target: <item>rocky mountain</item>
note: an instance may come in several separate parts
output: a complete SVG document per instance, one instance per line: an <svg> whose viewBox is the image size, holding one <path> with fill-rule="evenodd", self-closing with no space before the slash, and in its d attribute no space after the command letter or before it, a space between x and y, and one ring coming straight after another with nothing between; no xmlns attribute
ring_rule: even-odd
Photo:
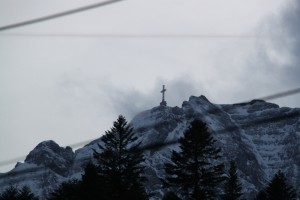
<svg viewBox="0 0 300 200"><path fill-rule="evenodd" d="M182 107L159 106L139 113L130 123L143 146L148 147L152 145L152 148L146 148L144 152L145 158L146 174L148 178L147 188L156 194L152 199L160 199L162 193L159 179L163 174L163 164L170 161L171 152L178 149L177 139L182 135L193 119L199 118L206 122L222 150L224 162L227 166L230 160L235 160L239 170L239 174L247 197L251 199L278 170L282 170L290 179L295 188L300 188L300 109L283 107L260 100L254 100L247 103L227 105L219 105L209 102L204 96L196 97L192 96L188 101L183 102ZM100 138L73 152L70 147L63 148L52 141L46 141L39 144L28 155L23 163L18 163L14 169L7 173L0 175L0 191L11 185L16 185L20 187L27 184L39 197L46 197L48 193L62 182L74 178L80 178L84 165L93 159L93 149L99 150L97 143L102 142ZM153 145L154 144L169 144L167 145Z"/></svg>

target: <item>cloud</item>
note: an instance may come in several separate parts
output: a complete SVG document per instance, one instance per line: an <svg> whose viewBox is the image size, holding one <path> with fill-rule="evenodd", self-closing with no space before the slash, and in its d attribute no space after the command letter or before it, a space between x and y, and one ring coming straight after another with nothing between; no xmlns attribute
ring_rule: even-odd
<svg viewBox="0 0 300 200"><path fill-rule="evenodd" d="M160 92L162 89L162 85L165 85L167 90L166 95L166 99L168 106L178 106L180 107L183 101L188 99L191 94L197 94L197 91L201 91L201 87L197 88L197 83L192 79L188 76L182 76L171 80L167 80L162 78L157 79L153 88L144 92L136 89L126 90L126 93L122 88L111 87L105 88L107 96L107 100L110 104L110 108L116 113L124 115L129 119L131 119L137 114L142 111L146 110L159 105L162 97Z"/></svg>
<svg viewBox="0 0 300 200"><path fill-rule="evenodd" d="M265 61L269 62L269 67L276 66L281 73L281 83L289 87L295 87L300 85L300 81L299 77L300 71L300 59L299 55L300 49L300 28L299 24L300 14L300 1L294 0L290 1L282 12L280 16L272 20L269 26L265 27L266 34L271 35L271 40L267 40L262 46L264 54Z"/></svg>
<svg viewBox="0 0 300 200"><path fill-rule="evenodd" d="M290 84L299 86L300 85L300 81L299 77L300 73L300 55L299 57L300 49L300 27L299 23L300 15L300 1L294 0L294 1L290 3L289 8L286 9L281 20L281 23L284 34L284 38L283 42L285 43L285 46L288 50L291 61L286 67L288 68L288 71L286 75L286 79L285 80Z"/></svg>
<svg viewBox="0 0 300 200"><path fill-rule="evenodd" d="M259 37L253 48L253 52L249 51L246 60L245 69L246 67L245 74L241 76L245 79L240 81L247 86L247 90L251 96L256 97L264 96L281 92L297 88L300 86L300 81L299 77L300 73L300 28L299 24L300 14L300 1L292 0L281 11L278 15L272 15L266 18L256 30ZM292 106L299 107L299 95L292 96L274 100L275 102L282 106Z"/></svg>
<svg viewBox="0 0 300 200"><path fill-rule="evenodd" d="M183 75L173 78L168 79L164 78L158 78L152 82L154 82L153 87L147 88L143 91L137 84L137 87L118 84L104 77L100 78L99 77L95 78L89 72L84 73L80 70L73 70L73 71L63 75L59 78L57 87L59 92L61 109L61 115L68 117L73 117L75 113L81 116L96 118L106 118L112 121L120 114L124 115L129 121L138 113L159 105L161 101L162 95L161 96L162 85L166 86L167 91L165 96L168 106L181 106L182 102L188 99L191 95L200 95L206 93L203 85L196 81L190 75Z"/></svg>

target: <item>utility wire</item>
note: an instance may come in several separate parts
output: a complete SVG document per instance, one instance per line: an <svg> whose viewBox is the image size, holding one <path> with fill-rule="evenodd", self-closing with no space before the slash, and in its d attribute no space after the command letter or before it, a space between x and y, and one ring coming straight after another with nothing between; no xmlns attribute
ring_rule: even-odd
<svg viewBox="0 0 300 200"><path fill-rule="evenodd" d="M276 99L292 95L299 93L300 93L300 88L295 88L297 89L294 89L283 92L271 95L260 98L261 99L266 101L269 100Z"/></svg>
<svg viewBox="0 0 300 200"><path fill-rule="evenodd" d="M16 163L20 161L25 159L27 157L25 156L19 156L21 157L17 157L15 158L2 161L0 161L0 167L3 166L4 166ZM79 148L77 147L82 147L84 145L88 144L88 143L93 141L97 139L91 139L89 140L83 141L71 144L72 145L67 145L70 147L74 149Z"/></svg>
<svg viewBox="0 0 300 200"><path fill-rule="evenodd" d="M66 11L38 18L25 21L12 24L3 26L0 27L0 31L3 31L16 28L33 24L38 23L45 21L50 20L57 18L63 17L65 16L74 14L92 9L93 9L104 6L119 2L123 1L125 0L109 0L111 1L107 1L89 5L87 6L81 7Z"/></svg>
<svg viewBox="0 0 300 200"><path fill-rule="evenodd" d="M21 157L17 157L15 158L2 161L0 161L0 166L4 166L16 163L17 162L25 159L26 156L19 156Z"/></svg>
<svg viewBox="0 0 300 200"><path fill-rule="evenodd" d="M274 117L265 118L261 119L257 119L253 120L246 124L242 124L238 126L230 126L224 129L222 129L215 132L217 133L234 131L242 128L248 128L255 125L263 124L271 122L275 122L285 120L285 119L298 118L300 117L300 112L296 111L294 112L284 113ZM150 144L144 146L139 149L141 151L152 150L161 149L162 147L172 145L178 143L177 139L167 142L158 142ZM259 98L259 99L264 100L270 100L285 97L299 93L300 93L300 88L290 90L283 92L271 95L269 95L263 98ZM21 156L23 157L20 157L3 161L0 161L0 167L15 163L19 161L24 159L26 156ZM69 146L74 148L79 147L84 145L96 139L90 139L92 140L81 141L83 142L74 143L67 146ZM213 108L215 109L211 109L207 110L208 113L213 114L217 114L220 112L224 112L218 108ZM0 178L1 180L1 175Z"/></svg>
<svg viewBox="0 0 300 200"><path fill-rule="evenodd" d="M146 39L150 38L151 39L186 39L184 38L191 39L203 39L201 38L208 39L266 39L271 38L266 36L248 35L223 34L218 34L220 35L214 34L114 34L110 33L106 34L90 34L74 33L76 34L70 33L8 33L6 34L0 34L0 36L9 37L37 37L58 38L66 38L64 37L71 38L113 38L111 39L118 38L127 38L132 39L130 38Z"/></svg>

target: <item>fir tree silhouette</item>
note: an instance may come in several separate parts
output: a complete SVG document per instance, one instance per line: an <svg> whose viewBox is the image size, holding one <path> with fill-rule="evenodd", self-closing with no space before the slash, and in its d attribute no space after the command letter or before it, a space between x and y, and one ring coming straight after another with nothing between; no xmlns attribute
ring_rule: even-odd
<svg viewBox="0 0 300 200"><path fill-rule="evenodd" d="M28 186L25 186L19 191L18 200L38 200L38 197L37 197L33 194Z"/></svg>
<svg viewBox="0 0 300 200"><path fill-rule="evenodd" d="M113 124L113 127L108 131L105 134L102 138L103 144L99 145L102 152L99 153L94 150L94 156L98 162L98 172L102 181L104 182L103 187L106 198L104 199L115 200L124 200L122 199L141 200L148 199L148 195L146 193L143 184L146 178L143 176L144 168L140 165L144 160L142 153L139 150L139 143L137 143L137 137L134 137L133 128L129 127L125 118L121 114Z"/></svg>
<svg viewBox="0 0 300 200"><path fill-rule="evenodd" d="M166 163L165 166L166 177L163 181L165 187L175 188L183 199L196 199L203 200L216 199L217 194L216 190L219 185L224 179L223 173L224 165L217 160L220 158L220 149L215 146L216 141L215 141L208 130L206 124L199 120L194 120L185 132L183 137L179 139L180 147L179 152L173 151L171 158L172 163Z"/></svg>
<svg viewBox="0 0 300 200"><path fill-rule="evenodd" d="M240 183L239 182L237 174L237 167L235 162L233 161L230 162L230 167L229 171L228 176L226 179L224 187L224 193L223 200L237 200L241 199L242 195L242 187Z"/></svg>
<svg viewBox="0 0 300 200"><path fill-rule="evenodd" d="M289 185L284 173L279 170L274 176L270 182L264 190L260 191L256 198L256 200L296 200L297 198L296 192L293 188L293 187Z"/></svg>
<svg viewBox="0 0 300 200"><path fill-rule="evenodd" d="M168 192L163 196L162 200L182 200L173 192Z"/></svg>
<svg viewBox="0 0 300 200"><path fill-rule="evenodd" d="M80 184L78 180L72 180L64 182L63 183L49 195L48 200L79 200L83 199L80 196Z"/></svg>
<svg viewBox="0 0 300 200"><path fill-rule="evenodd" d="M24 186L21 190L18 190L16 187L10 186L0 195L0 200L38 200L38 197L37 197L33 194L28 186Z"/></svg>
<svg viewBox="0 0 300 200"><path fill-rule="evenodd" d="M0 196L0 200L17 200L19 195L19 191L17 190L18 189L12 186L8 187Z"/></svg>
<svg viewBox="0 0 300 200"><path fill-rule="evenodd" d="M97 167L91 162L89 162L84 169L84 174L82 175L82 179L80 182L80 195L81 199L88 200L95 200L102 199L103 197L104 192L102 188L103 187L103 183L97 171Z"/></svg>

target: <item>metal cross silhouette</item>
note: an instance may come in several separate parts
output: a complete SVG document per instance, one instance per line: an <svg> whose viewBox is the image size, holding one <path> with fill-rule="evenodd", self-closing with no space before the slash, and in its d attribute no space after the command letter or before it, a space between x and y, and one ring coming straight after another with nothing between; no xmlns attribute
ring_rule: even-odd
<svg viewBox="0 0 300 200"><path fill-rule="evenodd" d="M163 88L161 92L162 94L162 102L166 101L165 100L165 92L168 90L165 89L165 85L163 85Z"/></svg>

